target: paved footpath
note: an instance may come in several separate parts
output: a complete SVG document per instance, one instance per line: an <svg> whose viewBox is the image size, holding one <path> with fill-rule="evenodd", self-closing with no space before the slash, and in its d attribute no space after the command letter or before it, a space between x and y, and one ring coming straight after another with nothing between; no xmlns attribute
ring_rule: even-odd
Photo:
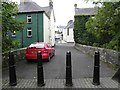
<svg viewBox="0 0 120 90"><path fill-rule="evenodd" d="M73 79L73 85L74 86L70 87L65 86L65 79L47 79L43 80L45 81L45 86L41 87L38 87L37 84L37 79L18 79L17 81L17 85L15 86L9 86L9 81L7 80L3 80L2 82L2 86L3 90L6 88L10 88L8 89L13 88L11 89L15 88L13 89L17 88L26 89L30 88L28 89L33 88L31 89L38 88L54 88L52 89L57 88L62 88L60 89L69 88L73 89L76 88L74 89L81 88L87 88L85 89L90 88L88 89L92 88L96 88L95 90L98 88L102 89L103 87L104 89L104 90L108 89L107 88L115 90L119 90L118 87L118 83L115 81L110 78L112 77L103 77L105 78L100 78L100 85L96 86L92 84L92 78L87 78Z"/></svg>

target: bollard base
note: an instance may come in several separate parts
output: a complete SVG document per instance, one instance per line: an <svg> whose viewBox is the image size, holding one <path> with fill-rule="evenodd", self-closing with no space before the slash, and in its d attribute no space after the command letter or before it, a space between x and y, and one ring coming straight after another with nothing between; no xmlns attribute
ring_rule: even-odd
<svg viewBox="0 0 120 90"><path fill-rule="evenodd" d="M43 87L41 86L45 86L44 82L43 84L38 84L38 86Z"/></svg>
<svg viewBox="0 0 120 90"><path fill-rule="evenodd" d="M16 86L18 84L16 83L9 83L10 86Z"/></svg>
<svg viewBox="0 0 120 90"><path fill-rule="evenodd" d="M92 84L98 86L96 85L100 85L100 82L96 83L92 82Z"/></svg>
<svg viewBox="0 0 120 90"><path fill-rule="evenodd" d="M70 84L65 84L65 86L70 87L74 86L73 85L72 83Z"/></svg>

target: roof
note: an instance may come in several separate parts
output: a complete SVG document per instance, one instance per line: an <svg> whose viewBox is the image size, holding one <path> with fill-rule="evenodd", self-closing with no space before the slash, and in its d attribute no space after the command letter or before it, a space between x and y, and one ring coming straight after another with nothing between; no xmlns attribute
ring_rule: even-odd
<svg viewBox="0 0 120 90"><path fill-rule="evenodd" d="M97 8L75 8L75 15L95 15L97 12Z"/></svg>
<svg viewBox="0 0 120 90"><path fill-rule="evenodd" d="M40 11L44 11L39 5L34 2L30 1L32 2L24 2L23 4L23 2L18 5L18 11L19 13L28 12L33 12Z"/></svg>
<svg viewBox="0 0 120 90"><path fill-rule="evenodd" d="M66 26L59 25L61 26L57 26L57 28L62 29L64 29Z"/></svg>
<svg viewBox="0 0 120 90"><path fill-rule="evenodd" d="M68 28L74 28L74 24L73 20L70 20L65 28L65 29Z"/></svg>
<svg viewBox="0 0 120 90"><path fill-rule="evenodd" d="M48 15L50 17L52 9L50 6L46 6L48 7L42 7L42 8Z"/></svg>
<svg viewBox="0 0 120 90"><path fill-rule="evenodd" d="M53 7L49 6L45 6L47 7L42 7L42 9L46 12L49 17L50 17L52 11L53 9L54 19L56 22L54 11Z"/></svg>
<svg viewBox="0 0 120 90"><path fill-rule="evenodd" d="M21 2L18 6L18 13L23 13L36 12L44 12L45 10L45 14L49 17L47 18L50 18L51 12L53 9L54 8L50 6L44 7L40 7L39 5L32 1L28 1L30 2ZM55 20L55 17L54 18Z"/></svg>

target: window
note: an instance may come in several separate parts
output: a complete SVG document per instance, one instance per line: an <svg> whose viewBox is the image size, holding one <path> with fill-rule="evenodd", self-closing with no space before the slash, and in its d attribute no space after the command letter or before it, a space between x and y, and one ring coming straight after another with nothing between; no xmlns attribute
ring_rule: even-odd
<svg viewBox="0 0 120 90"><path fill-rule="evenodd" d="M17 18L15 17L17 16L12 16L13 19Z"/></svg>
<svg viewBox="0 0 120 90"><path fill-rule="evenodd" d="M32 23L32 17L33 16L29 15L27 17L27 23Z"/></svg>
<svg viewBox="0 0 120 90"><path fill-rule="evenodd" d="M12 37L16 37L16 31L15 30L12 34Z"/></svg>
<svg viewBox="0 0 120 90"><path fill-rule="evenodd" d="M32 30L33 29L29 28L27 30L27 37L32 37Z"/></svg>
<svg viewBox="0 0 120 90"><path fill-rule="evenodd" d="M33 48L35 47L36 48L44 48L45 46L45 45L41 43L42 44L36 43L38 44L32 44L28 47Z"/></svg>
<svg viewBox="0 0 120 90"><path fill-rule="evenodd" d="M51 48L52 48L52 45L48 44L48 47Z"/></svg>
<svg viewBox="0 0 120 90"><path fill-rule="evenodd" d="M94 19L96 17L92 16L91 18Z"/></svg>
<svg viewBox="0 0 120 90"><path fill-rule="evenodd" d="M67 34L69 37L69 28L67 28Z"/></svg>

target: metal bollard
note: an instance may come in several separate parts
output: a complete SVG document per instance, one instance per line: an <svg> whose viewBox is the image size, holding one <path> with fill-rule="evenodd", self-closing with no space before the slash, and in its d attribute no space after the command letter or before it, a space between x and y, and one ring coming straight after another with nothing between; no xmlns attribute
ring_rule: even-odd
<svg viewBox="0 0 120 90"><path fill-rule="evenodd" d="M9 62L8 60L9 68L9 84L10 86L14 86L17 85L16 74L16 72L14 62L14 55L12 51L10 52L9 53Z"/></svg>
<svg viewBox="0 0 120 90"><path fill-rule="evenodd" d="M66 86L72 86L73 85L72 80L72 72L71 59L71 52L67 51L66 56Z"/></svg>
<svg viewBox="0 0 120 90"><path fill-rule="evenodd" d="M100 74L99 76L100 72L99 67L100 67L99 62L100 64L100 55L98 51L96 53L95 51L94 60L94 67L93 80L93 85L100 85Z"/></svg>
<svg viewBox="0 0 120 90"><path fill-rule="evenodd" d="M44 77L43 70L42 59L42 55L40 51L37 53L37 59L38 57L37 61L38 59L37 68L37 82L38 86L42 86L41 87L45 85L44 82Z"/></svg>

